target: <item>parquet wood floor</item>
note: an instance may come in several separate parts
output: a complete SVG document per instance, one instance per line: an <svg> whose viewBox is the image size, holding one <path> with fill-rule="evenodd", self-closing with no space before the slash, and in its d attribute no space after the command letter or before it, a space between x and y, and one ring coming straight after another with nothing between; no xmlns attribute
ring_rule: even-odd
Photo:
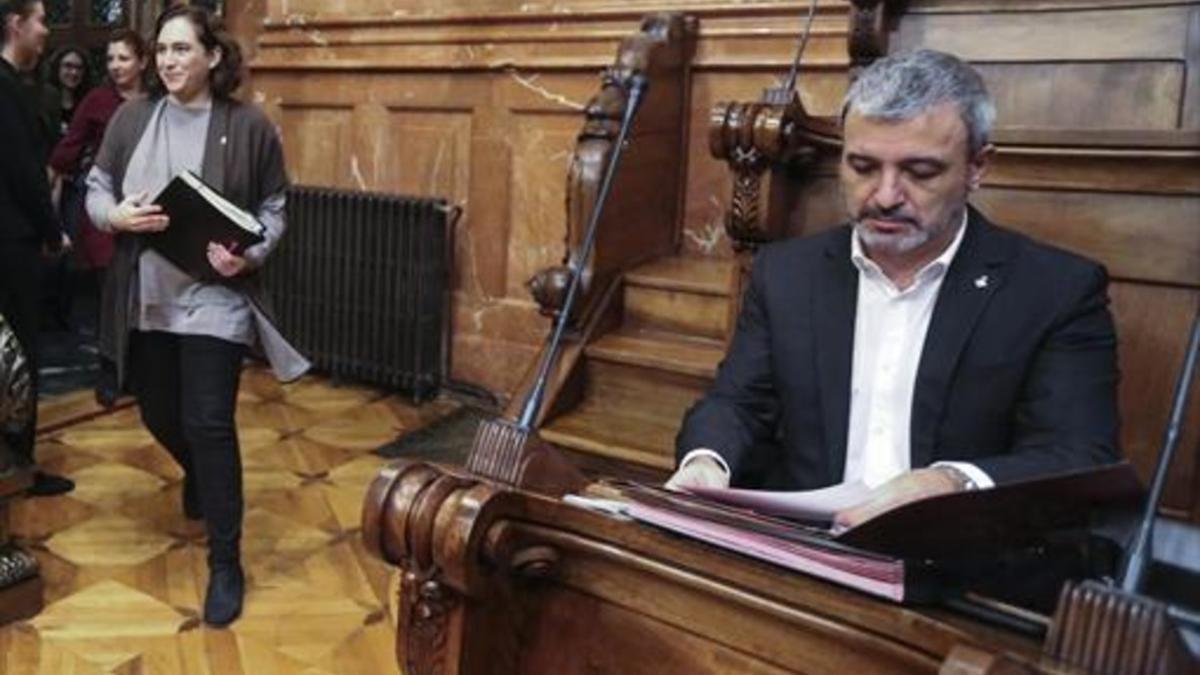
<svg viewBox="0 0 1200 675"><path fill-rule="evenodd" d="M202 525L186 521L180 511L181 471L142 427L136 407L128 406L106 415L92 416L86 392L43 403L38 455L45 468L74 478L78 488L67 496L22 500L10 511L11 528L23 546L38 557L46 584L46 608L34 619L0 628L0 675L169 675L396 674L393 580L389 568L365 552L359 536L361 503L367 486L385 461L370 451L455 409L456 403L439 400L416 409L398 398L357 387L335 387L316 377L280 386L265 369L249 368L244 373L237 418L244 464L246 505L242 553L248 584L243 616L226 630L208 628L199 620L207 575Z"/></svg>

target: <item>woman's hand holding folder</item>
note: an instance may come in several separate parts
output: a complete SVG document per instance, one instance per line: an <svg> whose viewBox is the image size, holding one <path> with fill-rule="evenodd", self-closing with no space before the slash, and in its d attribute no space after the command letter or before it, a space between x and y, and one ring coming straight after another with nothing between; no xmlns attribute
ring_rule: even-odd
<svg viewBox="0 0 1200 675"><path fill-rule="evenodd" d="M138 233L159 232L165 230L169 224L169 218L163 211L162 207L156 204L147 204L148 194L144 192L128 196L111 210L108 217L109 223L114 230L123 232Z"/></svg>
<svg viewBox="0 0 1200 675"><path fill-rule="evenodd" d="M207 249L207 256L211 265L218 273L227 278L235 276L245 270L248 266L248 262L244 257L237 255L224 245L216 242L209 242Z"/></svg>

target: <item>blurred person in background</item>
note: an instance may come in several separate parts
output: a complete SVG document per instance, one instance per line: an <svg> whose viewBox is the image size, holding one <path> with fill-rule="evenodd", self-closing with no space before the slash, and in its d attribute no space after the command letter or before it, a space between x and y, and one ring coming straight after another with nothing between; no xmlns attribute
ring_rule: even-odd
<svg viewBox="0 0 1200 675"><path fill-rule="evenodd" d="M39 334L40 263L43 254L56 254L69 244L59 227L52 205L46 167L52 131L44 125L35 89L30 86L28 77L42 52L49 32L45 24L45 11L41 0L7 0L0 4L0 146L6 155L0 165L0 313L7 319L29 362L33 389L36 395ZM32 465L34 460L37 406L24 428L5 439L23 463ZM74 485L69 479L36 470L30 494L41 496L59 494L72 490Z"/></svg>
<svg viewBox="0 0 1200 675"><path fill-rule="evenodd" d="M80 46L68 45L57 49L48 61L46 81L55 91L58 104L59 120L58 138L64 136L76 111L84 98L93 86L92 72L86 52Z"/></svg>
<svg viewBox="0 0 1200 675"><path fill-rule="evenodd" d="M113 238L111 233L98 229L90 220L83 205L86 188L84 181L102 141L110 120L119 106L127 100L140 99L146 95L145 72L148 62L147 44L137 32L121 28L110 36L106 50L107 80L88 93L79 104L65 136L55 147L49 162L52 172L62 183L60 210L64 222L76 221L77 259L82 270L82 291L94 299L99 315L90 329L96 333L111 317L111 312L105 312L98 297L113 253ZM99 355L99 375L96 387L96 399L104 408L112 407L118 395L115 355L101 351Z"/></svg>
<svg viewBox="0 0 1200 675"><path fill-rule="evenodd" d="M44 81L41 86L46 116L52 129L51 146L63 138L82 100L92 86L91 70L86 52L78 46L68 45L57 49L46 62ZM43 298L43 326L52 330L73 331L72 313L76 291L76 270L70 258L64 256L45 260L42 276ZM52 198L58 209L62 231L74 241L78 239L81 196L75 185L68 181L63 181L51 174Z"/></svg>

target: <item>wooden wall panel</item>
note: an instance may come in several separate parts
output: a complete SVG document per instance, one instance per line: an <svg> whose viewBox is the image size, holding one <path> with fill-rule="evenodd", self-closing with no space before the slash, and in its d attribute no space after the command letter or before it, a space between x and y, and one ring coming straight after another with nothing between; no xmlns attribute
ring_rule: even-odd
<svg viewBox="0 0 1200 675"><path fill-rule="evenodd" d="M972 200L998 222L1105 263L1113 278L1198 287L1200 282L1200 198L1078 192L1047 192L995 188L981 190Z"/></svg>
<svg viewBox="0 0 1200 675"><path fill-rule="evenodd" d="M1121 129L1162 130L1178 128L1180 120L1180 94L1184 89L1185 65L1180 61L1163 61L1089 63L983 64L979 66L999 109L1004 112L1002 123L1008 127L1032 127L1074 129Z"/></svg>
<svg viewBox="0 0 1200 675"><path fill-rule="evenodd" d="M1165 435L1171 401L1186 346L1184 339L1191 327L1191 321L1200 305L1200 292L1186 288L1166 288L1130 282L1118 282L1110 286L1113 312L1118 317L1119 365L1121 370L1120 407L1123 412L1121 437L1125 455L1136 465L1143 480L1148 481ZM1165 505L1175 515L1200 520L1200 474L1197 470L1197 449L1200 445L1200 396L1193 396L1181 437L1178 453L1169 475Z"/></svg>
<svg viewBox="0 0 1200 675"><path fill-rule="evenodd" d="M944 2L915 0L902 18L891 48L902 49L923 46L952 52L972 62L1000 61L1017 62L1060 61L1131 61L1177 59L1184 53L1187 44L1189 18L1193 8L1183 4L1174 7L1150 6L1122 8L1104 7L1105 3L1039 3L1023 1L979 3L973 12L968 2L950 7Z"/></svg>
<svg viewBox="0 0 1200 675"><path fill-rule="evenodd" d="M291 180L299 184L318 185L351 188L356 186L349 171L350 165L347 152L350 148L353 109L348 107L288 106L282 108L281 132Z"/></svg>
<svg viewBox="0 0 1200 675"><path fill-rule="evenodd" d="M388 108L388 135L382 144L370 148L378 158L375 163L381 170L375 183L391 191L406 194L444 195L451 203L465 203L468 197L471 161L471 139L472 119L470 110L433 110Z"/></svg>
<svg viewBox="0 0 1200 675"><path fill-rule="evenodd" d="M978 65L998 103L998 126L1073 129L1199 129L1195 108L1200 44L1200 8L1194 3L1126 3L1122 6L1104 2L947 2L943 0L915 0L900 22L891 41L894 50L923 46L952 52Z"/></svg>

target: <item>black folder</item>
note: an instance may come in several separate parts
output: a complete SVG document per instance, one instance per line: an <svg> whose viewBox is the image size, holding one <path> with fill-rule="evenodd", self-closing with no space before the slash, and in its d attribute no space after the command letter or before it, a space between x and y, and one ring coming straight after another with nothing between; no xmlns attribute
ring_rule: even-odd
<svg viewBox="0 0 1200 675"><path fill-rule="evenodd" d="M193 173L186 171L176 175L152 202L162 207L170 222L166 230L145 235L147 245L159 253L178 268L194 278L207 281L220 280L220 276L208 261L207 250L209 242L221 243L236 254L242 255L247 248L265 240L265 227L252 215L231 202Z"/></svg>

